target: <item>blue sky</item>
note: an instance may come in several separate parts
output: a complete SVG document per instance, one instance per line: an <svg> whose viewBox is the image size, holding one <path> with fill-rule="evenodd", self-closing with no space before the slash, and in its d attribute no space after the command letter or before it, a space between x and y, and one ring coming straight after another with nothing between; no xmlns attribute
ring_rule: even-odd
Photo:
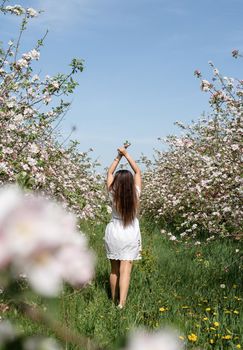
<svg viewBox="0 0 243 350"><path fill-rule="evenodd" d="M173 123L177 120L187 123L198 118L204 110L208 112L207 95L200 91L199 82L193 75L194 69L200 69L206 78L210 78L209 60L213 61L224 75L239 77L242 67L240 60L231 59L231 52L233 48L243 49L243 24L242 20L243 6L242 0L108 0L70 0L66 1L50 0L21 0L19 4L46 11L40 17L32 20L24 39L24 48L30 49L37 38L44 34L45 30L50 29L38 66L43 75L67 71L72 56L85 59L85 70L78 78L79 86L72 97L72 106L62 126L63 136L67 135L74 124L78 128L73 136L80 142L80 149L84 151L93 147L92 158L99 160L104 168L110 163L116 154L117 147L127 139L132 143L130 152L137 160L142 153L152 158L154 148L162 149L163 145L156 139L173 133L179 134L179 130ZM4 41L16 36L16 21L6 16L0 22L1 37Z"/></svg>

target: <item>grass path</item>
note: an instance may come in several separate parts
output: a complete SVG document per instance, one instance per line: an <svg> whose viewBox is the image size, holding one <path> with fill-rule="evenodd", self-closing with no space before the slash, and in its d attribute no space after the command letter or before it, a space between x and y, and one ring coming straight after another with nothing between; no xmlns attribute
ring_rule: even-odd
<svg viewBox="0 0 243 350"><path fill-rule="evenodd" d="M177 328L187 344L187 348L216 349L238 349L243 348L243 339L242 332L243 318L242 293L243 289L242 280L242 252L236 252L240 247L240 242L224 241L211 242L203 246L199 246L180 244L170 241L161 235L160 230L149 223L142 222L141 229L143 244L143 260L134 263L130 288L126 308L122 310L118 310L111 304L109 286L109 262L106 258L103 246L104 225L98 225L83 224L81 228L88 236L91 244L97 256L96 278L89 286L79 292L67 287L63 295L56 301L48 305L63 323L85 335L95 339L97 343L109 349L117 349L123 345L126 335L133 327L144 326L151 329L157 329L165 325L171 325ZM21 318L22 325L30 333L35 330L46 331L39 327L34 328L29 322ZM188 340L189 334L194 334L193 341ZM77 349L77 347L70 345L66 349ZM13 313L12 317L16 319L19 316Z"/></svg>
<svg viewBox="0 0 243 350"><path fill-rule="evenodd" d="M175 325L185 338L192 333L198 336L196 343L191 342L192 347L207 344L208 348L223 349L236 349L239 343L243 348L241 324L243 326L242 307L242 286L241 273L239 259L240 252L236 253L236 249L239 249L239 243L230 241L212 242L203 247L195 246L187 246L169 241L161 235L159 230L148 223L141 223L141 229L143 240L143 260L134 264L126 309L119 312L111 305L109 287L109 262L105 256L102 239L104 234L104 226L88 227L83 226L83 230L90 236L90 242L98 257L96 278L91 286L76 296L71 295L67 299L66 318L72 326L76 327L87 335L92 336L101 344L113 349L118 345L129 330L137 326L144 326L155 329L167 324ZM233 339L222 339L222 337L231 338Z"/></svg>

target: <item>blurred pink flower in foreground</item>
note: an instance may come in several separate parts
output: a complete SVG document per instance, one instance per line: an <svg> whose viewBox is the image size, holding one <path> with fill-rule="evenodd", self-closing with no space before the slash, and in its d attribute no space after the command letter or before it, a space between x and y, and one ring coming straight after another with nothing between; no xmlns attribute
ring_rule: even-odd
<svg viewBox="0 0 243 350"><path fill-rule="evenodd" d="M78 231L76 219L72 214L68 213L59 205L40 196L25 193L15 186L5 186L0 191L0 269L10 268L11 273L15 277L21 274L26 275L32 288L38 293L48 296L56 296L61 291L63 280L77 287L81 287L92 279L94 272L94 263L95 259L93 253L88 249L86 237Z"/></svg>
<svg viewBox="0 0 243 350"><path fill-rule="evenodd" d="M152 350L150 349L157 350L181 350L184 348L183 343L178 337L177 333L171 330L166 329L154 332L149 332L141 329L135 331L131 334L129 339L127 348L124 350Z"/></svg>
<svg viewBox="0 0 243 350"><path fill-rule="evenodd" d="M22 344L21 349L28 350L61 350L63 349L59 343L54 339L52 338L48 338L35 335L37 336L28 337L24 339ZM14 347L9 344L14 340L22 335L20 330L15 327L10 321L6 320L0 322L0 347L6 349L9 347L12 348Z"/></svg>

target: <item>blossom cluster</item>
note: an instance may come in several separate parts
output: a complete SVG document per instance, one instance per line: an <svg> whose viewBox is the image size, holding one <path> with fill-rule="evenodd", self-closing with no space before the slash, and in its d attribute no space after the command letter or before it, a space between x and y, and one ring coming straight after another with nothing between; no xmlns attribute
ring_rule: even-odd
<svg viewBox="0 0 243 350"><path fill-rule="evenodd" d="M31 18L39 16L38 15L38 11L32 8L28 8L26 9L23 7L19 5L13 5L15 6L8 5L8 6L1 8L2 12L6 13L10 13L19 16L26 14L27 17L31 17Z"/></svg>
<svg viewBox="0 0 243 350"><path fill-rule="evenodd" d="M60 205L41 196L23 192L14 185L2 188L0 192L0 270L9 270L14 279L21 275L26 277L32 287L37 293L48 296L57 296L62 287L62 282L65 281L76 287L81 287L92 279L94 272L94 257L92 252L88 248L86 239L84 235L78 231L76 219L71 213L67 213Z"/></svg>
<svg viewBox="0 0 243 350"><path fill-rule="evenodd" d="M207 116L203 116L197 121L188 126L176 121L176 123L182 130L182 136L169 136L162 140L169 146L166 151L156 151L154 163L144 157L142 161L146 164L146 170L144 175L143 206L142 211L144 215L151 216L158 222L162 223L166 232L171 230L178 235L169 234L171 240L176 240L178 236L182 238L202 236L212 239L216 237L234 235L239 236L241 232L243 215L242 208L242 185L241 168L242 164L243 98L243 81L222 76L210 61L213 72L212 82L203 79L200 71L195 71L195 75L201 80L201 90L210 93L209 102L212 112Z"/></svg>

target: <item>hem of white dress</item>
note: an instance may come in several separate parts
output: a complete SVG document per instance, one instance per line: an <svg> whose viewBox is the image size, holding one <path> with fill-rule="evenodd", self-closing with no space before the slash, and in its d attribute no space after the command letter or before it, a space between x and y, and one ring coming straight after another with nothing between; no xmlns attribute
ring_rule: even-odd
<svg viewBox="0 0 243 350"><path fill-rule="evenodd" d="M129 260L127 261L136 260L141 260L142 258L143 257L131 258L130 257L122 258L118 257L110 256L107 255L107 258L111 260L119 260L124 261Z"/></svg>

